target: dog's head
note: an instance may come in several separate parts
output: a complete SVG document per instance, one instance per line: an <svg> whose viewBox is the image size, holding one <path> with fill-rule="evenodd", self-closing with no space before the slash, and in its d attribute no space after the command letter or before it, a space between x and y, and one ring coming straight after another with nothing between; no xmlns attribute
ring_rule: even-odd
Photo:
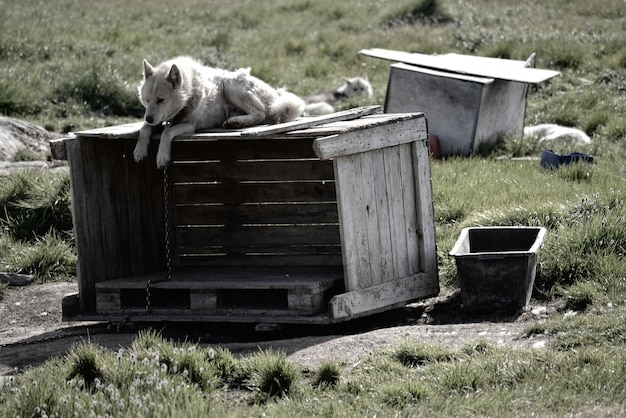
<svg viewBox="0 0 626 418"><path fill-rule="evenodd" d="M346 97L353 97L363 95L370 97L372 96L373 92L372 86L366 78L362 77L356 77L352 78L344 78L346 83L337 90L341 94Z"/></svg>
<svg viewBox="0 0 626 418"><path fill-rule="evenodd" d="M185 94L181 94L181 90L183 85L183 75L177 65L165 63L155 68L149 64L147 60L143 60L143 80L139 87L139 97L143 105L146 109L144 117L146 123L153 126L169 121L184 107Z"/></svg>

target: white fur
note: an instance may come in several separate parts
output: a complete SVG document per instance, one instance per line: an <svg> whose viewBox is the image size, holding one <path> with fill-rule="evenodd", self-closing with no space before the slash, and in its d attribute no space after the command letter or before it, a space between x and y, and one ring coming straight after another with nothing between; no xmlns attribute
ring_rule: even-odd
<svg viewBox="0 0 626 418"><path fill-rule="evenodd" d="M363 77L355 77L353 78L344 78L345 82L343 85L332 91L319 93L305 98L306 107L303 112L303 116L315 116L334 112L334 104L342 100L362 95L369 97L374 93L371 85L367 79Z"/></svg>
<svg viewBox="0 0 626 418"><path fill-rule="evenodd" d="M534 126L528 126L524 128L524 137L536 137L542 142L548 142L557 145L586 145L591 143L591 139L586 133L579 129L557 125L558 124L541 124Z"/></svg>
<svg viewBox="0 0 626 418"><path fill-rule="evenodd" d="M249 68L230 71L204 66L190 57L178 57L154 67L144 60L143 80L139 87L139 97L145 108L144 124L140 130L137 144L134 151L134 160L139 161L146 158L153 126L166 125L161 136L156 162L159 168L165 167L171 159L171 141L175 136L193 133L198 130L222 127L227 128L241 128L265 123L272 124L290 121L300 116L305 106L303 100L283 89L276 90L261 80L251 75Z"/></svg>

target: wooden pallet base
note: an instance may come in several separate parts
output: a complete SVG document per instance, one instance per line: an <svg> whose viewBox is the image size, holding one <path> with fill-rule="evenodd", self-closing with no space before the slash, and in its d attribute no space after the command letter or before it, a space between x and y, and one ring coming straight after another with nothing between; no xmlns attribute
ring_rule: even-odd
<svg viewBox="0 0 626 418"><path fill-rule="evenodd" d="M336 269L304 269L300 268L289 272L265 271L257 269L247 273L239 269L212 271L208 273L175 273L170 280L164 280L164 276L143 276L105 281L96 284L96 313L105 315L126 314L143 314L147 312L154 315L223 315L238 316L259 315L278 316L315 315L327 311L327 305L330 297L343 290L341 272Z"/></svg>

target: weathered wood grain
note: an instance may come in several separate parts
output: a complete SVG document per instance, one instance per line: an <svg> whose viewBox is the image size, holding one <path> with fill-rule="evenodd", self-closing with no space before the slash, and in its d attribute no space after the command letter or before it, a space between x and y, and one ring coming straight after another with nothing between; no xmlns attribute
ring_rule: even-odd
<svg viewBox="0 0 626 418"><path fill-rule="evenodd" d="M377 126L375 125L362 130L355 130L335 136L317 139L313 144L313 148L317 156L322 160L371 151L423 139L427 136L427 129L426 120L423 115L407 114L403 115L396 115L395 123L391 123ZM404 119L407 123L398 123Z"/></svg>
<svg viewBox="0 0 626 418"><path fill-rule="evenodd" d="M333 297L329 304L329 315L335 319L351 319L379 312L394 307L403 306L410 301L437 295L440 288L436 285L437 279L433 274L420 273L415 275L400 278L370 287L340 294Z"/></svg>

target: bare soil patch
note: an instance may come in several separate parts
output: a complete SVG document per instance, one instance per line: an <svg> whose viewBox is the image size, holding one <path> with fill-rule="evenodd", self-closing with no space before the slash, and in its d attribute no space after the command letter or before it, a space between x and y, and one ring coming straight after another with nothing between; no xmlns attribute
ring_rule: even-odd
<svg viewBox="0 0 626 418"><path fill-rule="evenodd" d="M545 337L520 338L523 328L535 321L544 321L554 312L554 308L540 305L531 305L524 312L513 315L469 315L461 310L459 293L455 293L409 305L403 308L331 326L297 326L268 331L256 331L252 325L224 324L150 324L152 328L161 331L164 337L176 341L192 341L204 345L223 346L239 356L267 349L283 350L292 361L303 366L314 367L325 360L337 360L348 366L356 364L363 357L377 350L387 348L406 340L438 344L448 347L458 347L481 338L499 345L514 347L545 346ZM141 329L148 326L126 325L120 329L114 324L87 322L62 322L61 301L64 295L78 291L77 283L59 282L8 288L0 302L0 376L12 374L31 366L39 365L54 356L66 354L75 343L87 340L114 350L130 345Z"/></svg>

